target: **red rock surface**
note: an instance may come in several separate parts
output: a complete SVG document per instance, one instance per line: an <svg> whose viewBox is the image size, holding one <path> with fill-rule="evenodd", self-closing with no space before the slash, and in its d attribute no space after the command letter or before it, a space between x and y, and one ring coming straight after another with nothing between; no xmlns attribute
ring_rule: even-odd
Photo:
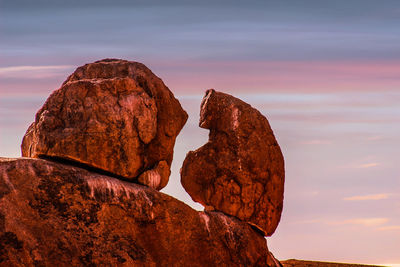
<svg viewBox="0 0 400 267"><path fill-rule="evenodd" d="M79 168L45 160L24 158L18 159L0 158L0 266L7 266L277 266L268 250L265 238L251 228L248 224L219 212L197 212L185 204L169 196L147 187L98 174Z"/></svg>
<svg viewBox="0 0 400 267"><path fill-rule="evenodd" d="M176 137L187 120L187 115L178 101L160 79L155 75L143 64L124 60L106 59L79 67L63 84L61 88L53 92L41 109L37 112L35 121L29 128L24 137L21 148L23 156L32 157L47 157L60 158L81 163L136 182L141 174L148 172L140 180L157 189L165 187L168 181L170 173L169 169L173 158L173 149Z"/></svg>
<svg viewBox="0 0 400 267"><path fill-rule="evenodd" d="M189 193L193 200L199 202L208 208L214 209L239 218L252 224L269 236L273 234L279 222L283 206L284 180L284 161L282 153L267 119L258 111L246 103L230 95L208 89L201 105L200 120L200 127L210 129L209 140L205 145L195 151L188 153L181 169L181 181L184 188Z"/></svg>

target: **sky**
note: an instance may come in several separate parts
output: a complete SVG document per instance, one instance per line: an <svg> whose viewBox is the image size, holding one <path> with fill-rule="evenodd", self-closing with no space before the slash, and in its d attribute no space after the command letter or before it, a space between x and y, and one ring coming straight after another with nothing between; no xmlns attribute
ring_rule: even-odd
<svg viewBox="0 0 400 267"><path fill-rule="evenodd" d="M119 58L142 62L164 81L179 100L189 115L189 120L177 139L169 184L163 191L198 209L203 207L193 202L181 186L179 171L187 151L196 149L208 141L208 131L198 127L200 103L206 89L212 88L236 96L252 105L267 117L284 154L286 174L284 209L280 224L274 235L267 239L269 248L279 260L294 258L300 259L393 265L400 264L400 42L400 0L377 0L227 1L115 1L0 0L0 157L19 157L21 140L34 115L52 91L59 88L61 84L78 66L105 58Z"/></svg>

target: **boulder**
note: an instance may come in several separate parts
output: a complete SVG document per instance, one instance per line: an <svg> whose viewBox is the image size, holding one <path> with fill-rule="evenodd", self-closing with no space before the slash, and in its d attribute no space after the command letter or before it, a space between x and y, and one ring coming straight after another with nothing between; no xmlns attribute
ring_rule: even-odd
<svg viewBox="0 0 400 267"><path fill-rule="evenodd" d="M79 67L62 85L61 88L53 92L40 110L36 113L35 121L26 132L21 147L22 155L26 157L63 159L85 165L111 175L134 181L144 174L142 182L157 189L165 187L169 178L175 140L187 119L187 114L182 108L179 102L161 80L144 65L140 63L114 59L106 59Z"/></svg>
<svg viewBox="0 0 400 267"><path fill-rule="evenodd" d="M208 209L214 209L236 217L253 225L269 236L273 234L280 220L283 204L284 182L284 158L267 119L258 111L246 103L230 95L212 90L208 90L201 104L200 119L200 127L210 130L208 143L196 150L189 152L184 161L181 171L181 183L193 200L201 203Z"/></svg>
<svg viewBox="0 0 400 267"><path fill-rule="evenodd" d="M219 212L197 212L182 202L148 187L124 181L76 167L41 159L24 158L16 159L0 158L0 266L7 266L279 266L269 252L265 238L246 223Z"/></svg>

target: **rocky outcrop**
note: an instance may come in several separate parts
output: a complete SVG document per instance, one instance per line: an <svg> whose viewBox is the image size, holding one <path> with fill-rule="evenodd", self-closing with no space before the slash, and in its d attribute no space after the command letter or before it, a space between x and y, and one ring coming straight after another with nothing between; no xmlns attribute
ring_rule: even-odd
<svg viewBox="0 0 400 267"><path fill-rule="evenodd" d="M141 63L112 59L106 59L79 67L63 84L61 88L53 92L41 109L37 112L35 121L29 128L24 137L21 148L23 156L40 158L55 158L77 162L119 177L134 181L138 181L157 189L165 187L168 181L173 154L173 149L176 137L187 120L187 115L178 101L160 79Z"/></svg>
<svg viewBox="0 0 400 267"><path fill-rule="evenodd" d="M205 146L187 155L182 170L182 183L193 199L206 206L205 212L199 212L172 197L156 191L166 186L169 178L175 140L187 119L187 114L163 82L141 63L112 59L105 59L80 67L48 98L24 136L21 148L24 158L14 159L0 158L0 266L282 266L268 250L265 235L271 235L278 224L282 207L284 172L282 155L267 120L257 111L247 104L231 96L211 90L207 92L201 108L200 127L210 129L210 140Z"/></svg>
<svg viewBox="0 0 400 267"><path fill-rule="evenodd" d="M150 188L95 173L79 168L46 160L25 158L15 159L0 158L0 266L7 266L276 266L273 257L269 254L265 238L251 228L248 224L219 212L197 212L178 200Z"/></svg>
<svg viewBox="0 0 400 267"><path fill-rule="evenodd" d="M188 153L181 169L181 181L184 188L189 193L193 200L199 202L208 208L218 210L246 221L255 226L269 236L273 234L279 222L283 206L284 178L284 161L282 153L267 119L258 111L246 103L232 96L212 90L208 90L201 104L200 121L200 127L210 130L208 143L196 150Z"/></svg>

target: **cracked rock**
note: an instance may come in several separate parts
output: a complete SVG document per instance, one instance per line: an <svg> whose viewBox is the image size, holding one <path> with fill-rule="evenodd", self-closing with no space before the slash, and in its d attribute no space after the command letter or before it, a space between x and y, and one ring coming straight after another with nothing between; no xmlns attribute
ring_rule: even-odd
<svg viewBox="0 0 400 267"><path fill-rule="evenodd" d="M273 234L280 220L283 204L284 182L284 158L267 119L258 111L246 103L230 95L212 90L208 90L201 104L200 119L200 127L210 130L208 143L196 150L188 153L181 169L181 181L184 188L189 193L193 200L199 202L209 209L214 209L236 217L251 224L269 236Z"/></svg>
<svg viewBox="0 0 400 267"><path fill-rule="evenodd" d="M141 63L115 59L106 59L79 67L62 85L61 88L53 92L41 109L37 112L35 121L29 128L24 136L21 148L23 157L31 157L56 158L79 163L136 182L141 174L148 172L147 178L141 181L154 188L160 189L166 186L169 178L169 171L173 156L173 149L176 137L187 120L187 115L178 101L160 79ZM156 180L150 178L157 176Z"/></svg>

